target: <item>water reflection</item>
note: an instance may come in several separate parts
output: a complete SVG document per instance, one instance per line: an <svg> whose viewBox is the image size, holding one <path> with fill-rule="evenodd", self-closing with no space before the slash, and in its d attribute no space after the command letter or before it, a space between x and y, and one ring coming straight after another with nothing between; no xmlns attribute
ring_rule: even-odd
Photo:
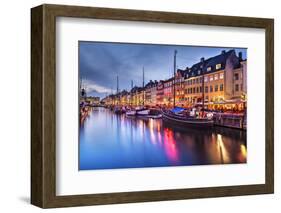
<svg viewBox="0 0 281 213"><path fill-rule="evenodd" d="M79 146L80 150L79 168L82 170L93 169L134 168L145 167L175 166L190 165L224 164L241 163L245 163L247 154L246 141L246 132L233 129L215 127L207 130L205 129L184 128L172 126L161 120L128 118L124 115L116 115L107 109L103 108L93 108L89 116L80 127L80 142Z"/></svg>

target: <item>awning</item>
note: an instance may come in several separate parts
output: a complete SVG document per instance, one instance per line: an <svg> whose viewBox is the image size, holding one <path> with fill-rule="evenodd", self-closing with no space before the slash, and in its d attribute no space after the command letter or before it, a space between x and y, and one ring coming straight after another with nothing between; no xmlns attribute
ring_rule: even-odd
<svg viewBox="0 0 281 213"><path fill-rule="evenodd" d="M185 110L185 108L177 107L176 107L170 111L174 113L179 113Z"/></svg>

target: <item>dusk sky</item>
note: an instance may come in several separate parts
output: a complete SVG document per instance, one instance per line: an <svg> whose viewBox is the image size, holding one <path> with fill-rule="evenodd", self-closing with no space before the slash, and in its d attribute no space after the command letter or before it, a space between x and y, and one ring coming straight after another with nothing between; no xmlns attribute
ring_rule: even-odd
<svg viewBox="0 0 281 213"><path fill-rule="evenodd" d="M216 55L220 54L222 50L226 50L235 49L237 56L238 52L242 52L243 59L247 58L247 50L243 48L205 47L191 46L163 45L147 44L108 43L100 42L91 42L79 41L79 74L84 86L86 87L87 95L90 96L98 96L102 98L112 93L116 92L116 76L119 75L119 91L124 89L129 90L131 87L131 80L133 80L134 86L142 86L142 72L143 66L145 73L145 84L150 80L165 80L173 76L174 50L177 50L177 68L184 69L190 67L194 64L199 62L201 57L207 59Z"/></svg>

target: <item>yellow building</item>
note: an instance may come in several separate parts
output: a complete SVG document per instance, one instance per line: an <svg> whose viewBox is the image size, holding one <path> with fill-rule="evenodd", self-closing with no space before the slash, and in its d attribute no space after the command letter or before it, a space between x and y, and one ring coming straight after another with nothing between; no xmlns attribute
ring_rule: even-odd
<svg viewBox="0 0 281 213"><path fill-rule="evenodd" d="M203 96L204 98L204 106L212 109L235 109L241 110L245 105L245 100L241 97L247 93L246 77L247 75L247 61L242 59L242 55L241 53L237 56L234 50L227 51L229 52L222 51L221 54L208 59L201 58L201 61L186 70L185 83L185 92L184 98L186 107L197 105L203 105Z"/></svg>

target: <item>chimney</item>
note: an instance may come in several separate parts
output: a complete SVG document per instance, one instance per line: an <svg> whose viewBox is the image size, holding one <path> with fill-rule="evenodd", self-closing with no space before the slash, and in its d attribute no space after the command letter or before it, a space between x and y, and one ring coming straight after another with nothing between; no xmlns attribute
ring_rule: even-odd
<svg viewBox="0 0 281 213"><path fill-rule="evenodd" d="M201 62L204 62L204 57L202 57L201 60Z"/></svg>
<svg viewBox="0 0 281 213"><path fill-rule="evenodd" d="M238 55L240 61L242 61L242 52L239 52Z"/></svg>
<svg viewBox="0 0 281 213"><path fill-rule="evenodd" d="M222 50L221 54L225 54L227 52L224 50Z"/></svg>

